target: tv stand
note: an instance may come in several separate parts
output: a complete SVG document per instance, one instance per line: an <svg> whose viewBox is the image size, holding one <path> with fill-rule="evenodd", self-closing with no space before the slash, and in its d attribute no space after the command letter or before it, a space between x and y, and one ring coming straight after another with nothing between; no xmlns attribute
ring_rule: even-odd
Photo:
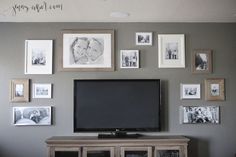
<svg viewBox="0 0 236 157"><path fill-rule="evenodd" d="M142 136L142 134L127 134L127 132L119 131L115 131L114 133L106 134L98 134L98 138L137 138Z"/></svg>

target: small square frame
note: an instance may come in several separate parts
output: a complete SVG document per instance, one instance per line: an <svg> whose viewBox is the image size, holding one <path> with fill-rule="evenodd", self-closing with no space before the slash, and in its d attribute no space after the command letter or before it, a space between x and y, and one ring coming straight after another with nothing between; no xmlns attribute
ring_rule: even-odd
<svg viewBox="0 0 236 157"><path fill-rule="evenodd" d="M120 50L120 68L128 69L133 68L139 68L139 50Z"/></svg>
<svg viewBox="0 0 236 157"><path fill-rule="evenodd" d="M52 74L52 64L53 44L53 40L26 40L25 43L25 74Z"/></svg>
<svg viewBox="0 0 236 157"><path fill-rule="evenodd" d="M29 102L29 79L14 79L10 81L10 101L13 102Z"/></svg>
<svg viewBox="0 0 236 157"><path fill-rule="evenodd" d="M33 98L52 98L52 84L44 84L34 83L33 86Z"/></svg>
<svg viewBox="0 0 236 157"><path fill-rule="evenodd" d="M158 37L158 60L159 68L185 68L185 35L183 34L159 34Z"/></svg>
<svg viewBox="0 0 236 157"><path fill-rule="evenodd" d="M222 78L207 78L209 79L205 79L205 100L212 101L224 101L225 99L225 80Z"/></svg>
<svg viewBox="0 0 236 157"><path fill-rule="evenodd" d="M150 32L136 32L135 41L136 41L136 45L145 45L152 46L152 41L153 39L152 34L154 33Z"/></svg>
<svg viewBox="0 0 236 157"><path fill-rule="evenodd" d="M180 87L180 98L183 99L201 99L201 85L199 84L181 84Z"/></svg>
<svg viewBox="0 0 236 157"><path fill-rule="evenodd" d="M196 49L193 51L192 58L192 73L200 74L201 73L212 73L212 50L210 49Z"/></svg>

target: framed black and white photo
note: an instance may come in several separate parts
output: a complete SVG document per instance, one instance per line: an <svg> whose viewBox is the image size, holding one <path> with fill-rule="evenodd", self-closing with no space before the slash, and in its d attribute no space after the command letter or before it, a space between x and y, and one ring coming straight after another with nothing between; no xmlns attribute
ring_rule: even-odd
<svg viewBox="0 0 236 157"><path fill-rule="evenodd" d="M211 101L216 101L221 100L221 101L225 100L225 90L224 79L222 78L207 78L209 79L205 79L205 99Z"/></svg>
<svg viewBox="0 0 236 157"><path fill-rule="evenodd" d="M120 68L139 68L139 50L121 50L120 53Z"/></svg>
<svg viewBox="0 0 236 157"><path fill-rule="evenodd" d="M159 68L185 68L185 38L184 34L159 34L158 37L158 54Z"/></svg>
<svg viewBox="0 0 236 157"><path fill-rule="evenodd" d="M24 126L27 125L51 125L52 123L51 112L52 114L51 106L37 106L35 107L13 107L13 124L16 125Z"/></svg>
<svg viewBox="0 0 236 157"><path fill-rule="evenodd" d="M63 41L62 64L62 70L65 71L114 71L114 30L67 30L63 31Z"/></svg>
<svg viewBox="0 0 236 157"><path fill-rule="evenodd" d="M51 97L52 91L52 84L35 84L37 83L33 84L33 98L51 98L52 96Z"/></svg>
<svg viewBox="0 0 236 157"><path fill-rule="evenodd" d="M200 99L201 97L201 88L200 84L181 84L180 87L180 98L183 99Z"/></svg>
<svg viewBox="0 0 236 157"><path fill-rule="evenodd" d="M152 32L137 32L136 35L136 45L150 45L151 47L152 43L152 39L153 40L152 36Z"/></svg>
<svg viewBox="0 0 236 157"><path fill-rule="evenodd" d="M52 63L53 45L53 40L26 40L25 43L25 74L52 74Z"/></svg>
<svg viewBox="0 0 236 157"><path fill-rule="evenodd" d="M10 101L13 102L29 102L29 79L14 79L10 81Z"/></svg>
<svg viewBox="0 0 236 157"><path fill-rule="evenodd" d="M195 73L211 73L212 71L212 50L208 49L197 49L195 50L194 51L192 57L192 72Z"/></svg>
<svg viewBox="0 0 236 157"><path fill-rule="evenodd" d="M180 111L181 123L184 124L204 124L202 123L209 124L219 124L220 118L220 113L219 106L182 106L180 107Z"/></svg>

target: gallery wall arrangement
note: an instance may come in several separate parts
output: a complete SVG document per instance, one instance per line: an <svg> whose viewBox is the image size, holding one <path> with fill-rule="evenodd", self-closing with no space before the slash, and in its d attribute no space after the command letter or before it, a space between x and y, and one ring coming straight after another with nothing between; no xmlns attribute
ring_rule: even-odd
<svg viewBox="0 0 236 157"><path fill-rule="evenodd" d="M220 157L224 153L228 155L233 154L235 139L230 138L233 134L231 130L236 129L232 124L235 117L232 113L236 102L232 91L236 84L232 81L236 74L232 71L233 59L236 55L232 52L235 39L234 24L169 24L147 23L125 23L121 24L111 23L61 23L43 24L38 25L32 24L1 24L0 31L1 36L10 32L10 28L22 32L16 35L10 33L9 38L14 38L17 42L15 47L7 47L4 40L0 39L1 53L6 60L1 59L0 71L7 74L1 77L0 81L7 83L2 88L10 91L2 94L1 98L4 102L2 114L8 120L0 122L9 129L8 134L4 128L0 128L5 133L0 136L6 144L0 144L0 149L5 149L0 156L23 156L27 153L33 155L34 153L46 156L45 138L56 135L62 136L67 135L81 135L85 136L96 135L96 133L86 134L73 132L73 94L73 79L161 79L163 108L160 132L150 133L156 135L182 135L190 137L191 141L189 147L193 151L188 153L191 157ZM9 151L10 144L15 147L20 143L8 142L10 135L24 139L37 139L34 150L23 151L30 144L26 143L18 148L22 151L18 154L14 151ZM18 63L13 56L20 52ZM226 151L217 151L223 144ZM25 26L30 27L29 33L25 33ZM224 131L228 132L222 137L218 136ZM4 71L2 64L8 65ZM227 32L221 31L223 26ZM10 57L14 65L9 63ZM36 32L39 28L43 33ZM33 135L32 131L36 133L37 137ZM223 40L228 38L232 40Z"/></svg>

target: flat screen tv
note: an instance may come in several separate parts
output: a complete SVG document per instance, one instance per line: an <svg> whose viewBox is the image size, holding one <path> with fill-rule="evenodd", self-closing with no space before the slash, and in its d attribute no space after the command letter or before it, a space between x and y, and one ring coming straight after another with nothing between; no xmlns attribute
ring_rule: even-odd
<svg viewBox="0 0 236 157"><path fill-rule="evenodd" d="M107 131L111 132L116 131L134 132L159 131L160 129L160 79L120 79L118 80L110 79L108 80L74 80L74 132L102 132Z"/></svg>

